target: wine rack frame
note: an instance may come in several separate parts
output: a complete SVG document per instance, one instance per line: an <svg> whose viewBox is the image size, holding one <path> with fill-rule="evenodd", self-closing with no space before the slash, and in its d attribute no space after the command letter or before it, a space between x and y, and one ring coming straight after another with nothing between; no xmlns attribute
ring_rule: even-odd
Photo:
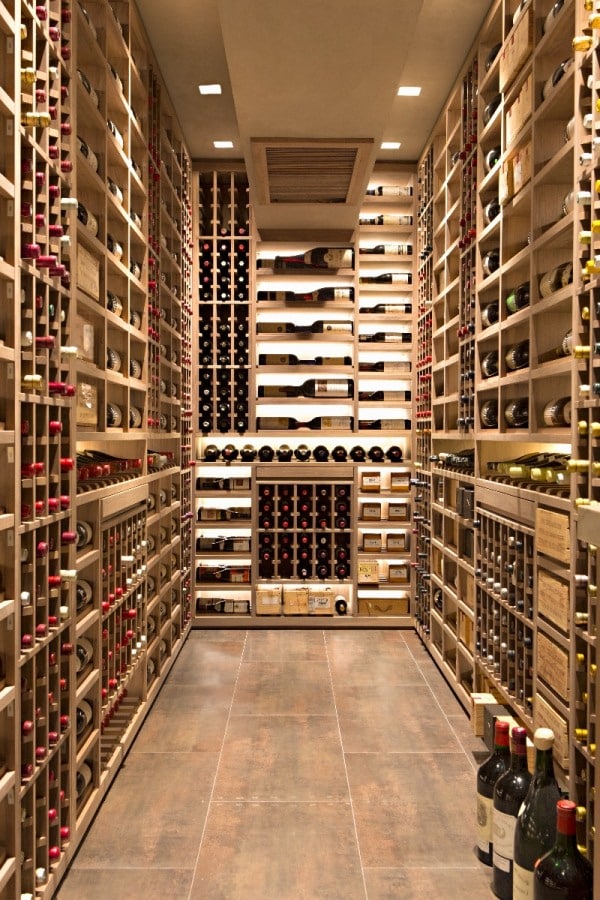
<svg viewBox="0 0 600 900"><path fill-rule="evenodd" d="M570 355L554 348L570 330L573 346L594 347L597 339L595 237L597 150L595 145L598 32L588 29L588 16L598 11L596 2L566 1L554 16L554 2L533 0L521 7L517 0L494 2L419 162L420 327L425 339L416 368L431 378L431 407L423 401L417 437L418 489L423 517L416 525L417 547L426 556L418 567L415 599L417 631L467 709L471 690L489 690L531 731L544 724L556 731L555 759L559 781L579 806L578 843L596 864L600 854L594 835L599 821L595 800L596 634L597 547L600 537L595 474L597 424L595 353ZM575 461L558 480L550 469L542 482L518 458L546 453L563 454ZM552 400L571 398L571 425L546 424L544 410ZM526 399L529 422L519 427L503 417L506 406ZM529 282L529 303L515 310L505 301L518 285ZM573 277L550 285L546 273L562 262L573 262ZM527 340L529 357L515 370L513 347ZM574 53L571 43L576 34L591 35L589 50ZM481 362L490 353L498 354L498 374L491 373ZM496 196L500 201L500 213L490 221L483 212ZM498 248L497 270L484 270L484 258ZM481 313L498 300L498 322ZM480 413L495 404L499 425ZM600 889L599 865L595 865L596 890Z"/></svg>
<svg viewBox="0 0 600 900"><path fill-rule="evenodd" d="M0 796L0 896L52 896L190 629L193 496L191 337L192 247L192 179L189 155L134 3L92 0L85 6L50 0L36 5L8 0L0 4L0 287L1 453L4 472L0 492ZM107 402L124 410L121 425L107 426ZM97 220L97 233L84 225L79 203ZM100 464L98 453L130 461L126 464ZM122 300L112 310L106 302L109 290ZM84 158L80 137L92 155Z"/></svg>

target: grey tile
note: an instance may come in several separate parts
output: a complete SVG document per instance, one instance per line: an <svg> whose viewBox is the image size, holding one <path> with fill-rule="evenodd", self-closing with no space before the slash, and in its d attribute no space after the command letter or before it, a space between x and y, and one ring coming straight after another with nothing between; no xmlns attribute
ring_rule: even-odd
<svg viewBox="0 0 600 900"><path fill-rule="evenodd" d="M311 661L265 662L243 662L234 697L231 715L262 715L269 714L308 715L313 714L332 715L334 711L332 688L328 667L326 661L310 660Z"/></svg>
<svg viewBox="0 0 600 900"><path fill-rule="evenodd" d="M482 866L475 868L402 868L364 869L368 900L457 900L457 898L468 897L472 900L487 900L494 896L491 887L490 870Z"/></svg>
<svg viewBox="0 0 600 900"><path fill-rule="evenodd" d="M335 685L335 698L339 718L344 752L400 752L417 750L460 751L460 744L450 728L446 718L438 706L433 703L430 689L424 684L396 685L374 683L361 686L347 686Z"/></svg>
<svg viewBox="0 0 600 900"><path fill-rule="evenodd" d="M308 630L280 629L278 630L256 630L249 632L244 649L244 662L251 661L325 660L326 656L324 637L322 630Z"/></svg>
<svg viewBox="0 0 600 900"><path fill-rule="evenodd" d="M155 900L187 900L193 875L193 869L144 869L138 868L126 869L112 866L108 869L71 869L55 896L57 900L110 900L117 897L121 900Z"/></svg>
<svg viewBox="0 0 600 900"><path fill-rule="evenodd" d="M189 900L285 900L365 900L362 874L354 833L351 808L348 803L212 803L211 809Z"/></svg>
<svg viewBox="0 0 600 900"><path fill-rule="evenodd" d="M196 856L207 813L208 801L216 767L216 754L146 754L138 753L128 756L76 856L74 869L123 868L188 868Z"/></svg>
<svg viewBox="0 0 600 900"><path fill-rule="evenodd" d="M414 753L365 753L347 754L346 762L362 860L365 867L475 867L475 785L474 774L463 753Z"/></svg>
<svg viewBox="0 0 600 900"><path fill-rule="evenodd" d="M231 718L221 756L214 794L215 800L348 800L349 798L337 721L334 716L242 716Z"/></svg>

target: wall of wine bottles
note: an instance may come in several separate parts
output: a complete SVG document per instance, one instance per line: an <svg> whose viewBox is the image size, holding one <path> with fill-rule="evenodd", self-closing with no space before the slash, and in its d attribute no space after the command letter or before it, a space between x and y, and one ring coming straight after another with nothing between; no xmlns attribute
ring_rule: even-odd
<svg viewBox="0 0 600 900"><path fill-rule="evenodd" d="M299 615L314 623L314 615L402 618L408 616L411 575L408 504L408 492L412 463L414 174L410 168L381 166L374 171L353 242L322 247L305 242L259 241L253 233L247 184L243 171L197 171L198 235L197 285L198 363L196 501L196 614L204 622L219 613L249 617ZM363 487L363 467L373 469L373 488Z"/></svg>
<svg viewBox="0 0 600 900"><path fill-rule="evenodd" d="M190 627L192 543L191 224L191 164L134 4L93 0L85 6L52 0L32 5L0 3L0 369L0 449L3 465L0 518L0 896L53 893Z"/></svg>
<svg viewBox="0 0 600 900"><path fill-rule="evenodd" d="M431 418L418 423L418 483L425 517L414 525L423 556L418 559L415 604L418 631L467 708L471 690L490 690L531 733L540 725L555 732L554 757L560 780L578 806L577 842L591 861L595 854L595 693L598 685L595 646L596 547L600 537L595 505L595 298L595 244L597 4L591 1L499 0L492 7L419 164L420 319L423 335L431 311L431 336L420 350L424 375L431 360Z"/></svg>

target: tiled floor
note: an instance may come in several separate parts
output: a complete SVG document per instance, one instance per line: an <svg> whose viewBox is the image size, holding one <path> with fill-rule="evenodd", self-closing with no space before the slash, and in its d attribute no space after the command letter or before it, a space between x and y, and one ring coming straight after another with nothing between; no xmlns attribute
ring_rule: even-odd
<svg viewBox="0 0 600 900"><path fill-rule="evenodd" d="M475 771L485 746L472 736L467 717L415 634L409 631L227 630L192 632L56 896L61 900L278 900L446 900L491 898L490 871L477 861L474 850L475 818Z"/></svg>

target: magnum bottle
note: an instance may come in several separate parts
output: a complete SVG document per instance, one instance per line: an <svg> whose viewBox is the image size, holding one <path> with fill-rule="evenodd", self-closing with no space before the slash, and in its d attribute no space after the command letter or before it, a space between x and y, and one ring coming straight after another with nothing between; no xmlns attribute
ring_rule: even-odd
<svg viewBox="0 0 600 900"><path fill-rule="evenodd" d="M318 320L309 325L300 325L295 323L283 322L257 322L257 334L264 334L273 333L278 334L299 334L338 333L353 334L353 327L352 322L339 320L326 321L322 320Z"/></svg>
<svg viewBox="0 0 600 900"><path fill-rule="evenodd" d="M359 312L362 314L375 314L379 315L398 314L408 314L412 313L412 304L408 303L396 303L388 304L380 303L373 306L360 307Z"/></svg>
<svg viewBox="0 0 600 900"><path fill-rule="evenodd" d="M489 866L492 865L493 831L493 791L498 778L508 770L510 763L509 734L509 726L508 722L496 719L495 724L495 732L494 749L492 753L478 769L477 778L477 851L480 861Z"/></svg>
<svg viewBox="0 0 600 900"><path fill-rule="evenodd" d="M348 366L352 364L352 358L347 356L335 357L317 357L313 359L302 359L294 354L259 354L259 365L289 366L293 365L312 366Z"/></svg>
<svg viewBox="0 0 600 900"><path fill-rule="evenodd" d="M359 342L368 343L412 343L412 334L409 332L382 332L377 332L359 335Z"/></svg>
<svg viewBox="0 0 600 900"><path fill-rule="evenodd" d="M352 379L310 379L299 385L261 385L258 389L258 397L301 397L337 399L342 398L352 398L354 393L354 385Z"/></svg>
<svg viewBox="0 0 600 900"><path fill-rule="evenodd" d="M353 417L349 416L333 416L331 417L319 416L308 421L303 422L291 417L257 417L257 428L260 430L296 430L306 428L312 430L352 430L353 426Z"/></svg>
<svg viewBox="0 0 600 900"><path fill-rule="evenodd" d="M493 798L493 891L500 900L512 900L514 838L517 818L521 805L527 794L531 780L531 776L527 768L526 729L519 726L514 726L511 735L511 756L510 767L495 783Z"/></svg>
<svg viewBox="0 0 600 900"><path fill-rule="evenodd" d="M556 838L553 848L535 863L533 900L593 900L593 873L592 866L578 850L576 835L576 804L569 800L559 800L556 805Z"/></svg>

